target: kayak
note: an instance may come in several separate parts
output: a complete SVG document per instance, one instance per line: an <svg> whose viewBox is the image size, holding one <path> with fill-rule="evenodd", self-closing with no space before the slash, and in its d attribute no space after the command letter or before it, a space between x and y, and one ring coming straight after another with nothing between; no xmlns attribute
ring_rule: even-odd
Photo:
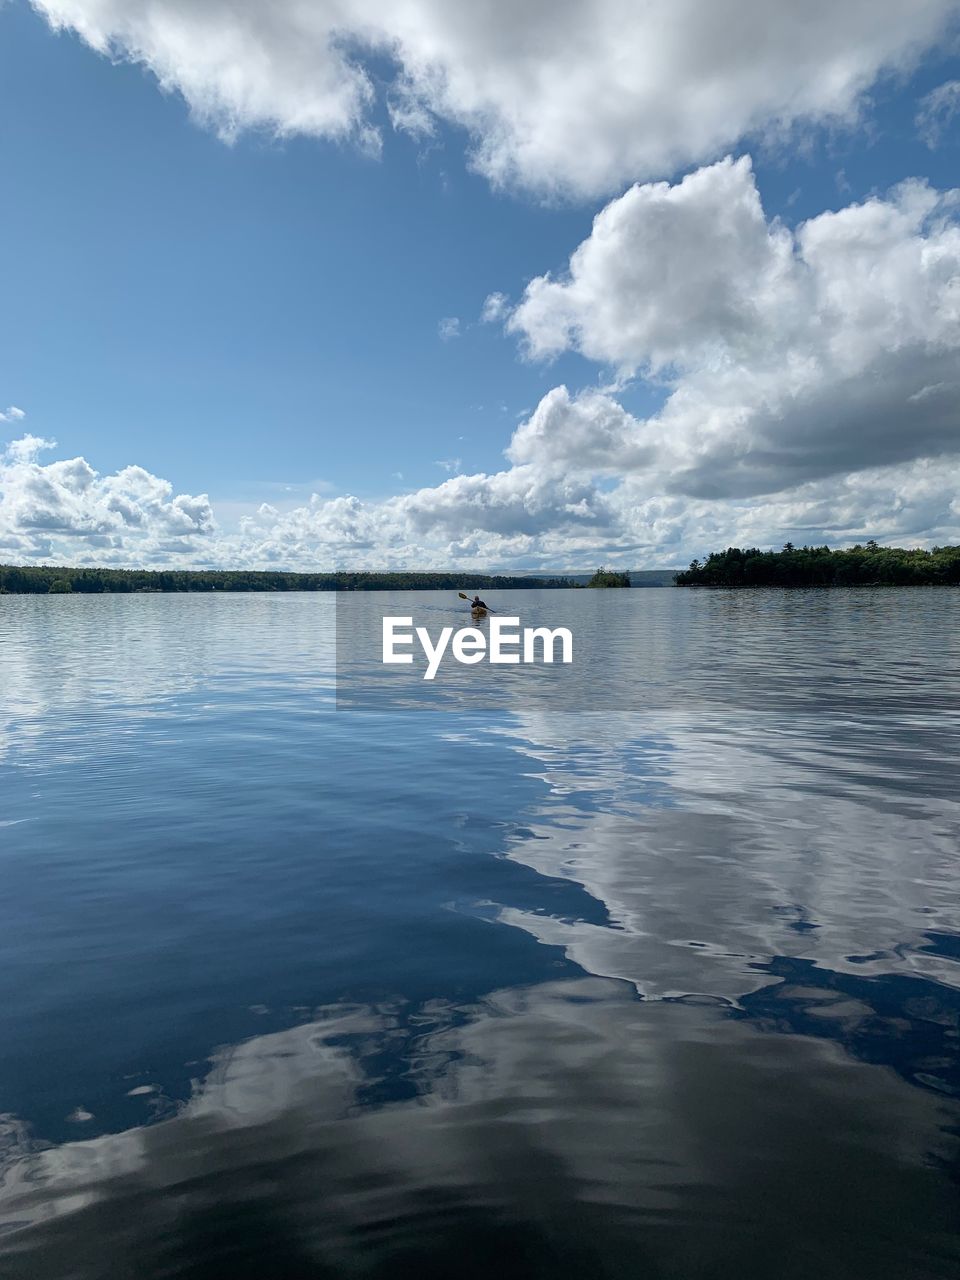
<svg viewBox="0 0 960 1280"><path fill-rule="evenodd" d="M471 614L472 618L475 622L481 620L487 617L488 612L486 608L478 607L471 607Z"/></svg>

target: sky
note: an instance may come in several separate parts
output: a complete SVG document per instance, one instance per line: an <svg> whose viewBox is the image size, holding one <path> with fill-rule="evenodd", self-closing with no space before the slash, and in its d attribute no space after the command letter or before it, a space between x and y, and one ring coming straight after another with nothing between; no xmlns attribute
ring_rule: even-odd
<svg viewBox="0 0 960 1280"><path fill-rule="evenodd" d="M509 570L676 567L724 546L807 543L929 546L960 542L960 0L496 0L474 5L412 0L0 0L0 562L282 569L380 568Z"/></svg>

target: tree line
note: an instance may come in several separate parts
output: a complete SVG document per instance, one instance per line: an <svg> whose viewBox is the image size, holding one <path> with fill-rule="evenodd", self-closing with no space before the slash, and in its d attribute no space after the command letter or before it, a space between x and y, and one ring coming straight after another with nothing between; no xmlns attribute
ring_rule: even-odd
<svg viewBox="0 0 960 1280"><path fill-rule="evenodd" d="M833 550L826 546L797 548L789 542L779 551L763 551L757 548L742 549L735 547L712 553L703 561L695 560L675 577L677 586L748 587L959 585L960 581L960 546L936 547L930 550L881 547L874 540L848 549Z"/></svg>
<svg viewBox="0 0 960 1280"><path fill-rule="evenodd" d="M497 575L450 572L355 572L303 573L231 570L154 570L0 565L0 593L19 594L249 591L344 591L448 589L453 590L502 590L522 588L566 588L575 585L569 578Z"/></svg>

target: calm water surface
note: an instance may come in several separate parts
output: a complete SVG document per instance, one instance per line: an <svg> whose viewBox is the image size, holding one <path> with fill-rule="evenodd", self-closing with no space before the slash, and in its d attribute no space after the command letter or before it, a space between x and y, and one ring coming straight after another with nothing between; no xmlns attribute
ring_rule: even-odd
<svg viewBox="0 0 960 1280"><path fill-rule="evenodd" d="M916 590L849 592L517 592L500 601L528 622L568 623L581 646L606 660L601 697L577 669L558 698L543 678L476 667L436 689L354 708L346 696L377 674L343 662L335 701L334 620L414 611L440 623L465 622L449 596L164 595L0 598L0 1271L7 1277L431 1277L860 1278L954 1277L960 1258L960 1091L959 592Z"/></svg>

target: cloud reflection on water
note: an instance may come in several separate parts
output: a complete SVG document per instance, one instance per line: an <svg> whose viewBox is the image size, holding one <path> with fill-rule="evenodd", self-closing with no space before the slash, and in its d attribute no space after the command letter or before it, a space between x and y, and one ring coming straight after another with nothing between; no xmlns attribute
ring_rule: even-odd
<svg viewBox="0 0 960 1280"><path fill-rule="evenodd" d="M639 1001L625 984L588 978L497 993L469 1008L437 1008L404 1030L395 1010L329 1008L316 1021L224 1050L179 1116L150 1127L31 1153L9 1148L0 1203L5 1274L11 1276L484 1275L494 1263L503 1275L806 1276L946 1276L960 1256L949 1237L953 1199L935 1164L956 1159L956 1142L943 1133L944 1104L877 1067L854 1063L831 1041L764 1033L709 1004ZM372 1107L362 1096L386 1042L395 1054L399 1035L416 1066L417 1097Z"/></svg>
<svg viewBox="0 0 960 1280"><path fill-rule="evenodd" d="M824 714L774 721L756 713L694 716L685 713L584 717L519 714L514 727L497 729L548 788L543 802L510 841L508 856L546 876L574 881L605 907L610 924L569 920L504 906L499 919L528 930L544 943L560 946L589 973L627 979L645 995L710 994L733 1001L771 981L762 965L774 957L803 957L834 971L871 977L894 973L920 976L955 986L960 978L956 957L937 954L926 945L929 930L956 933L960 892L960 809L954 797L955 720L944 714L913 727L901 718L853 719Z"/></svg>

